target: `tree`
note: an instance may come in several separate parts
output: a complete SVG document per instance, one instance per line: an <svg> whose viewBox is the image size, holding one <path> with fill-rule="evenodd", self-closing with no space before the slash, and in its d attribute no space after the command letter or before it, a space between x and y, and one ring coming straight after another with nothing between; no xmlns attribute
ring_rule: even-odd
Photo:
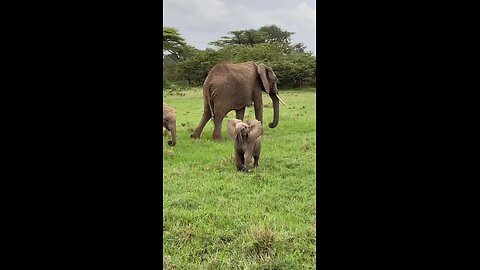
<svg viewBox="0 0 480 270"><path fill-rule="evenodd" d="M260 28L256 30L254 29L243 30L233 31L228 32L229 36L222 36L222 39L208 43L221 48L230 45L247 45L254 46L255 44L270 43L268 44L280 43L290 47L291 36L295 33L282 30L282 29L277 26L273 25L268 25Z"/></svg>
<svg viewBox="0 0 480 270"><path fill-rule="evenodd" d="M173 55L178 59L179 59L183 52L184 53L187 49L187 45L184 39L178 32L175 28L169 27L163 27L163 49L164 53L166 51Z"/></svg>
<svg viewBox="0 0 480 270"><path fill-rule="evenodd" d="M293 46L294 51L301 52L303 52L301 53L305 52L306 46L302 43L298 43Z"/></svg>
<svg viewBox="0 0 480 270"><path fill-rule="evenodd" d="M244 30L232 31L228 32L231 36L222 36L222 39L208 43L211 45L214 45L218 47L222 48L229 45L248 45L252 46L255 44L265 43L265 38L263 35L263 33L253 29Z"/></svg>
<svg viewBox="0 0 480 270"><path fill-rule="evenodd" d="M258 32L262 33L260 34L265 37L265 43L272 43L270 44L277 43L290 44L291 38L291 37L294 33L295 32L291 32L285 31L278 27L274 25L267 25L269 26L264 26L258 29Z"/></svg>

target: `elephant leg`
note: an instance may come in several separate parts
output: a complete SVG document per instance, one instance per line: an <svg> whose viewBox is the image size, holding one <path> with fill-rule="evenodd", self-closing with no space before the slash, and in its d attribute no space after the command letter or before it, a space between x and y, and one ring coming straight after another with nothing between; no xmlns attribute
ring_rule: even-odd
<svg viewBox="0 0 480 270"><path fill-rule="evenodd" d="M253 155L254 161L254 165L252 166L257 167L258 166L258 162L259 160L260 154L256 155Z"/></svg>
<svg viewBox="0 0 480 270"><path fill-rule="evenodd" d="M252 158L252 154L248 152L247 151L244 155L244 163L243 170L244 172L248 172L250 164Z"/></svg>
<svg viewBox="0 0 480 270"><path fill-rule="evenodd" d="M235 153L235 162L237 169L238 170L242 170L243 168L243 154L239 153L236 150Z"/></svg>
<svg viewBox="0 0 480 270"><path fill-rule="evenodd" d="M254 162L254 167L257 167L258 165L258 163L260 155L261 148L261 144L259 143L258 145L254 146L253 154Z"/></svg>
<svg viewBox="0 0 480 270"><path fill-rule="evenodd" d="M171 132L172 140L168 141L168 145L173 146L177 145L176 144L176 123L172 123L169 128L169 129Z"/></svg>
<svg viewBox="0 0 480 270"><path fill-rule="evenodd" d="M255 117L255 118L263 124L263 105L261 101L258 101L254 103Z"/></svg>
<svg viewBox="0 0 480 270"><path fill-rule="evenodd" d="M214 126L213 139L216 140L220 140L222 139L221 130L223 120L227 113L225 112L223 112L219 111L221 112L216 112L214 120Z"/></svg>
<svg viewBox="0 0 480 270"><path fill-rule="evenodd" d="M236 110L236 119L242 120L243 122L245 112L245 108L247 107L244 107L238 110Z"/></svg>
<svg viewBox="0 0 480 270"><path fill-rule="evenodd" d="M204 110L202 118L199 124L195 129L191 135L191 138L200 138L200 136L205 126L210 119L211 117L211 112L209 107L208 104L205 104L204 106Z"/></svg>

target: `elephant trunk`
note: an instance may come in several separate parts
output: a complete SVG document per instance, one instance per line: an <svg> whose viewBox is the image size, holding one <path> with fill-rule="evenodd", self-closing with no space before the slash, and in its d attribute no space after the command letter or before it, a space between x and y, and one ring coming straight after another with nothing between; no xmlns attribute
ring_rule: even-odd
<svg viewBox="0 0 480 270"><path fill-rule="evenodd" d="M274 116L273 122L269 123L269 126L270 128L274 128L278 125L279 121L279 100L276 94L270 94L270 96L272 100L273 104L273 108Z"/></svg>

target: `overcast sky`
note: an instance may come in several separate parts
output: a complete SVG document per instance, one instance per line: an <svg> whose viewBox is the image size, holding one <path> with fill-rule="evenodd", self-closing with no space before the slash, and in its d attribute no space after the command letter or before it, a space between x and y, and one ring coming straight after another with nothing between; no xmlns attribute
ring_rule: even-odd
<svg viewBox="0 0 480 270"><path fill-rule="evenodd" d="M275 24L283 30L296 33L292 36L292 42L297 43L301 42L306 45L306 50L316 54L315 29L316 9L315 0L247 0L241 1L227 0L163 0L163 26L175 27L185 39L187 43L195 47L202 50L208 47L212 47L209 42L218 40L229 32L234 30L257 29L263 26Z"/></svg>

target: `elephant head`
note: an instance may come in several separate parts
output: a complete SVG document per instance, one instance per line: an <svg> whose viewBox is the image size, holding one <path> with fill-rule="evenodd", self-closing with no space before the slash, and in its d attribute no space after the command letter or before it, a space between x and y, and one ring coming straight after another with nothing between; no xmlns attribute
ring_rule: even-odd
<svg viewBox="0 0 480 270"><path fill-rule="evenodd" d="M228 122L227 127L227 131L229 135L232 139L237 140L240 144L247 143L252 143L261 135L263 130L261 122L257 120L253 119L250 120L246 123L238 119L233 119Z"/></svg>
<svg viewBox="0 0 480 270"><path fill-rule="evenodd" d="M242 138L246 136L248 134L249 130L249 126L241 120L237 119L232 119L228 122L227 127L227 131L229 135L232 139L237 141L241 144L243 143L243 139Z"/></svg>
<svg viewBox="0 0 480 270"><path fill-rule="evenodd" d="M268 123L270 128L274 128L278 125L279 119L279 101L286 105L280 98L278 95L278 91L277 84L278 80L272 68L263 64L257 64L257 71L260 77L263 87L263 91L269 95L272 100L273 104L274 118L272 123Z"/></svg>

